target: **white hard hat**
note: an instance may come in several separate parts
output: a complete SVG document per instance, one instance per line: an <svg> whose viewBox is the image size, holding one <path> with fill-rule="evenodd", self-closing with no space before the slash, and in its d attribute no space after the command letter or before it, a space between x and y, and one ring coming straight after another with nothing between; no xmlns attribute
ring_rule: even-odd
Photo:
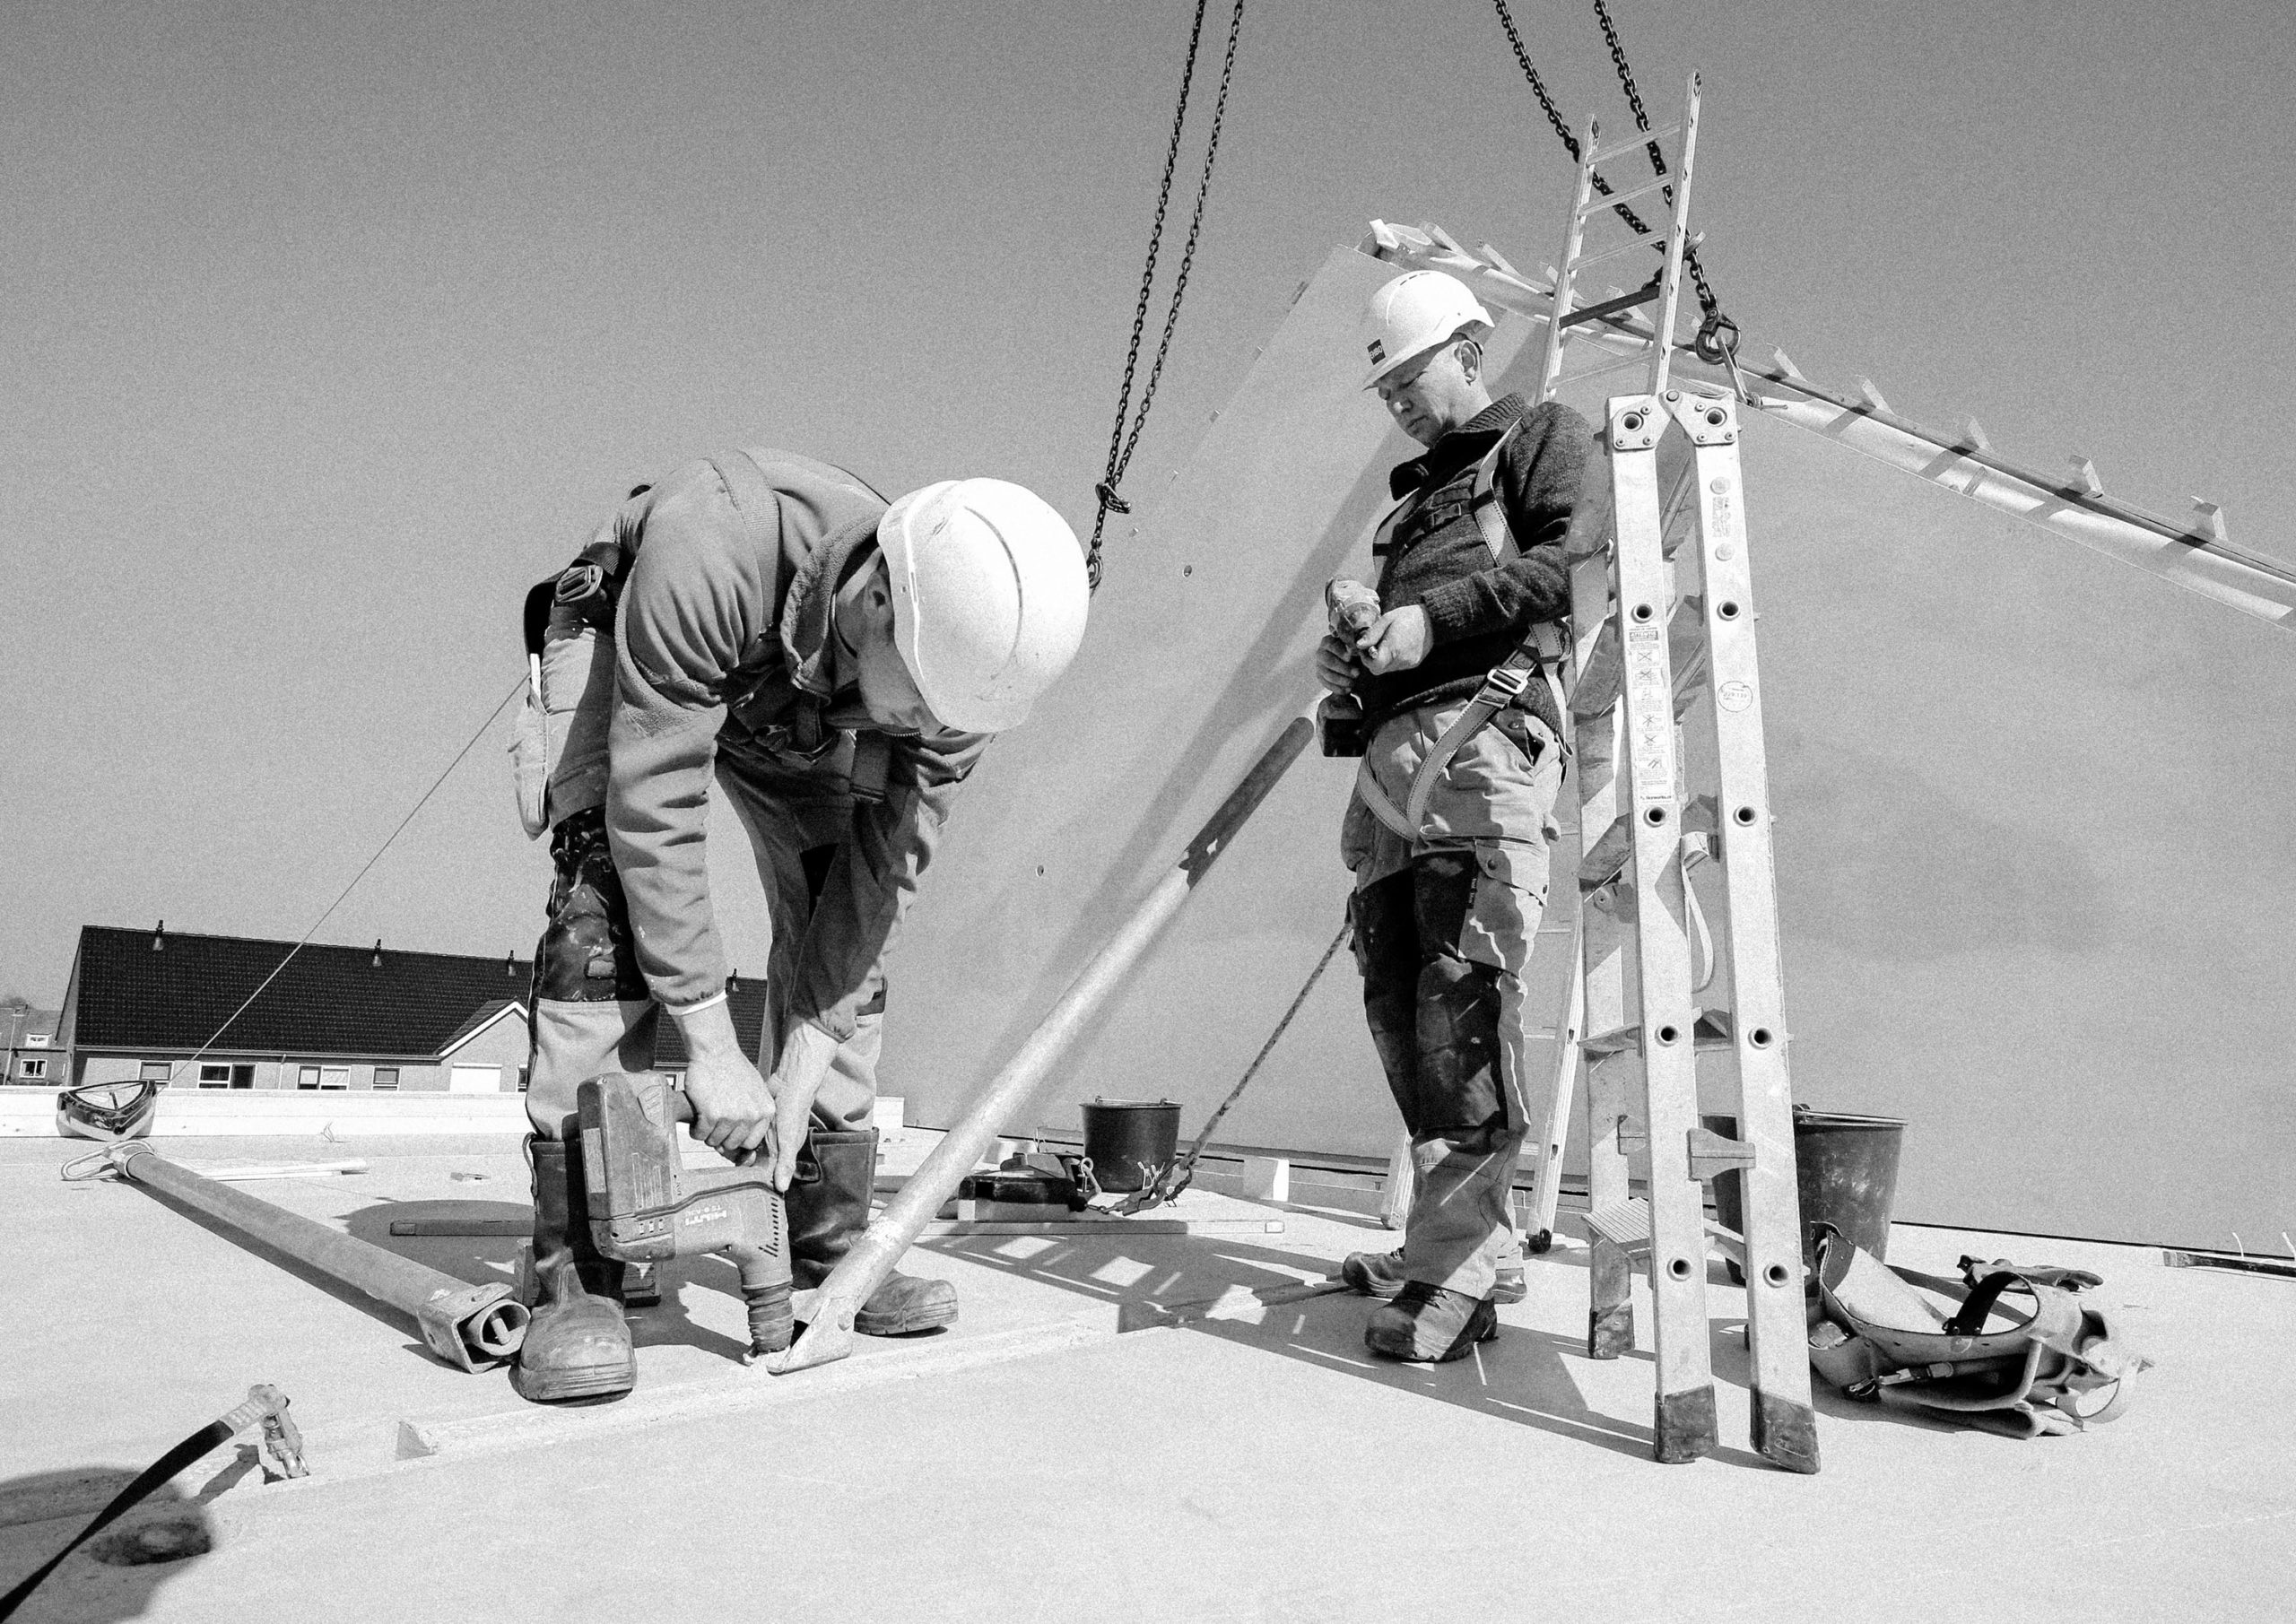
<svg viewBox="0 0 2296 1624"><path fill-rule="evenodd" d="M1043 499L1016 483L976 477L935 483L899 498L879 521L878 539L888 566L897 650L928 708L944 725L964 733L996 733L1022 723L1037 697L1068 666L1083 638L1090 595L1081 548L1070 525Z"/></svg>
<svg viewBox="0 0 2296 1624"><path fill-rule="evenodd" d="M1378 288L1366 307L1360 332L1370 365L1362 386L1369 389L1411 360L1454 336L1472 323L1491 328L1496 323L1464 282L1442 272L1422 270L1401 274Z"/></svg>

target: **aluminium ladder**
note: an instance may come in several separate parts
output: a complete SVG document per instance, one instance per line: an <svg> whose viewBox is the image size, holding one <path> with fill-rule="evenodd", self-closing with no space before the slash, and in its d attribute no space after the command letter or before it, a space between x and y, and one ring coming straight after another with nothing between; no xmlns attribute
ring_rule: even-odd
<svg viewBox="0 0 2296 1624"><path fill-rule="evenodd" d="M1612 477L1615 537L1573 533L1568 702L1579 797L1578 886L1556 884L1544 934L1553 938L1576 920L1573 986L1557 1003L1555 1085L1537 1155L1533 1232L1551 1225L1572 1086L1583 1064L1590 1147L1590 1356L1615 1359L1633 1346L1632 1264L1646 1264L1656 1319L1655 1455L1663 1462L1696 1459L1718 1445L1708 1316L1703 1182L1734 1169L1743 1177L1745 1237L1724 1238L1745 1274L1753 1448L1789 1471L1817 1471L1766 774L1735 400L1668 386L1687 230L1700 82L1691 75L1681 123L1604 148L1588 123L1540 364L1539 399L1578 380L1640 365L1645 387L1608 400L1601 432ZM1663 248L1661 273L1641 290L1581 304L1578 279L1592 265ZM1735 1074L1737 1139L1700 1126L1696 1059L1703 1052ZM1657 218L1658 243L1630 230L1625 242L1589 253L1587 235L1629 201ZM1724 921L1718 954L1689 874L1702 862L1719 871ZM1597 164L1648 152L1653 178L1613 193L1596 188ZM1696 761L1684 747L1681 721L1702 708L1711 731ZM1582 337L1600 340L1595 364L1565 371L1566 352ZM1648 1157L1648 1198L1630 1195L1628 1152ZM1672 176L1657 163L1661 143L1680 136ZM1725 968L1727 996L1705 995Z"/></svg>

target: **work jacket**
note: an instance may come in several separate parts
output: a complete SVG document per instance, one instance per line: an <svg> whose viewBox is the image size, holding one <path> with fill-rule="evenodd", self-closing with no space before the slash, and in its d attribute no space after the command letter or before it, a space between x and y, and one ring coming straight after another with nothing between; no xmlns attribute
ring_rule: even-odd
<svg viewBox="0 0 2296 1624"><path fill-rule="evenodd" d="M1404 503L1383 535L1378 595L1389 612L1416 603L1427 612L1431 651L1420 665L1358 680L1370 725L1407 709L1465 696L1521 642L1534 624L1567 616L1570 594L1564 548L1596 447L1591 427L1578 413L1554 402L1529 408L1521 394L1509 394L1446 435L1422 456L1398 465L1390 474L1390 492ZM1492 484L1514 544L1509 557L1495 559L1473 512L1477 466L1504 435ZM1561 722L1545 683L1532 682L1518 702L1561 735ZM1596 499L1607 509L1607 492L1597 480Z"/></svg>
<svg viewBox="0 0 2296 1624"><path fill-rule="evenodd" d="M639 958L653 995L674 1010L706 1002L723 991L727 968L709 905L704 836L709 786L718 751L745 753L778 769L842 777L839 737L868 727L851 695L835 694L831 618L835 591L856 551L872 543L887 502L851 473L792 453L747 449L691 464L623 504L591 548L611 544L629 564L616 613L618 656L605 816L615 863L626 892ZM811 1020L840 1040L849 1038L869 982L931 857L955 791L988 742L985 734L890 737L882 799L857 798L815 906L792 986L773 991L788 1020Z"/></svg>

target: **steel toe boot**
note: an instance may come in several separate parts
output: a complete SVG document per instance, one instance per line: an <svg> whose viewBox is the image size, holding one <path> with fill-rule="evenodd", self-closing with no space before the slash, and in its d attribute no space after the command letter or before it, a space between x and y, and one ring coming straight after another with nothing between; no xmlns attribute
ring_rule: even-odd
<svg viewBox="0 0 2296 1624"><path fill-rule="evenodd" d="M798 1291L818 1289L867 1225L876 1159L876 1133L872 1130L829 1132L815 1128L805 1142L821 1170L817 1182L793 1182L786 1194L793 1275ZM883 1336L908 1334L949 1325L957 1318L958 1305L954 1287L947 1282L907 1276L891 1272L857 1313L854 1329L862 1334Z"/></svg>
<svg viewBox="0 0 2296 1624"><path fill-rule="evenodd" d="M1354 1253L1347 1255L1341 1265L1341 1278L1352 1290L1383 1299L1394 1298L1408 1280L1404 1272L1405 1250L1399 1248L1386 1254ZM1498 1264L1496 1283L1489 1299L1497 1305L1523 1302L1527 1295L1524 1270L1520 1261L1510 1261Z"/></svg>
<svg viewBox="0 0 2296 1624"><path fill-rule="evenodd" d="M1400 1359L1445 1363L1465 1356L1476 1343L1492 1340L1498 1335L1495 1308L1491 1301L1416 1281L1404 1283L1394 1300L1374 1310L1366 1324L1365 1342L1373 1351Z"/></svg>
<svg viewBox="0 0 2296 1624"><path fill-rule="evenodd" d="M579 1143L531 1139L535 1216L532 1264L535 1294L532 1317L510 1378L516 1392L531 1402L555 1403L614 1397L633 1388L636 1376L634 1353L618 1296L623 1265L598 1254L588 1231L587 1194Z"/></svg>

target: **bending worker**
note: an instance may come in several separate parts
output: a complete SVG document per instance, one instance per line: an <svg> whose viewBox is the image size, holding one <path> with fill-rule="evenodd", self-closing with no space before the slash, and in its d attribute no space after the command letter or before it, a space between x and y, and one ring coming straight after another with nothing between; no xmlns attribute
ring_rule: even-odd
<svg viewBox="0 0 2296 1624"><path fill-rule="evenodd" d="M658 1010L677 1023L690 1058L684 1081L698 1138L728 1156L765 1148L787 1199L796 1288L817 1288L866 1224L876 1159L872 1118L884 988L881 964L960 787L993 734L1018 724L1078 649L1089 595L1077 538L1050 506L1021 487L989 478L940 482L888 502L850 473L787 452L741 451L695 463L627 499L554 586L521 785L529 833L550 828L555 877L536 960L530 1092L538 1298L513 1381L525 1397L542 1402L611 1395L634 1385L634 1359L619 1299L621 1268L596 1252L589 1236L575 1090L590 1076L649 1067ZM705 821L714 781L746 829L770 908L769 1020L755 1061L736 1038L706 873ZM958 1307L950 1284L893 1274L859 1309L856 1331L901 1334L952 1323ZM792 1182L800 1149L809 1142L819 1178Z"/></svg>
<svg viewBox="0 0 2296 1624"><path fill-rule="evenodd" d="M1327 634L1318 649L1318 673L1326 688L1361 699L1365 754L1342 830L1343 857L1354 874L1352 915L1370 1031L1411 1138L1417 1178L1400 1251L1348 1256L1342 1273L1354 1290L1388 1299L1367 1322L1368 1346L1396 1359L1448 1361L1495 1335L1500 1268L1512 1272L1510 1299L1522 1292L1509 1193L1528 1121L1524 1085L1524 971L1544 900L1562 763L1560 714L1551 687L1527 666L1534 629L1566 614L1569 591L1563 551L1595 443L1590 424L1566 406L1490 395L1482 348L1492 321L1465 284L1439 272L1399 275L1373 294L1363 324L1370 387L1425 454L1392 470L1395 507L1377 534L1378 617L1355 639Z"/></svg>

